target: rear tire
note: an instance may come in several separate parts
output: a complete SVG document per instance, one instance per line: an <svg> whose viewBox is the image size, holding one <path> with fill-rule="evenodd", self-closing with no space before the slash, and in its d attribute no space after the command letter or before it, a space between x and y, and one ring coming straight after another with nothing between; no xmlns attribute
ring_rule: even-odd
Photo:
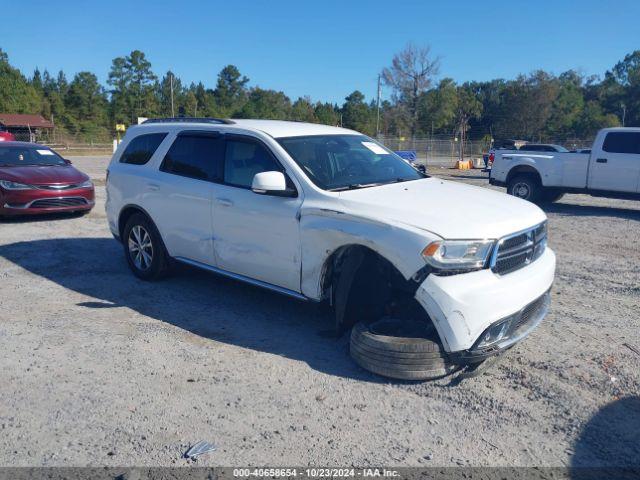
<svg viewBox="0 0 640 480"><path fill-rule="evenodd" d="M508 184L507 191L509 194L531 202L535 202L539 199L541 192L541 186L535 177L528 175L519 175L510 180Z"/></svg>
<svg viewBox="0 0 640 480"><path fill-rule="evenodd" d="M357 323L353 328L351 333L350 352L353 359L363 368L377 374L387 377L406 380L430 380L440 378L450 374L457 370L458 366L450 362L447 354L437 340L432 338L426 338L436 333L429 329L424 321L403 320L384 318L368 325L362 322Z"/></svg>
<svg viewBox="0 0 640 480"><path fill-rule="evenodd" d="M123 244L125 256L128 264L134 274L139 278L146 281L150 281L157 280L165 276L168 270L169 260L167 253L158 230L150 219L144 215L138 213L131 216L127 222L123 234Z"/></svg>

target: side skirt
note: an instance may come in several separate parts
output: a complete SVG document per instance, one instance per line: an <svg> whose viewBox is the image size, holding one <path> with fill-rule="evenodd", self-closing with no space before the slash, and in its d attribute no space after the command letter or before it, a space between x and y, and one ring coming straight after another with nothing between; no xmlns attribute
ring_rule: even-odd
<svg viewBox="0 0 640 480"><path fill-rule="evenodd" d="M230 278L263 288L303 301L313 301L300 293L278 286L242 275L231 272L199 262L182 257L174 257L175 260L192 266L218 274Z"/></svg>

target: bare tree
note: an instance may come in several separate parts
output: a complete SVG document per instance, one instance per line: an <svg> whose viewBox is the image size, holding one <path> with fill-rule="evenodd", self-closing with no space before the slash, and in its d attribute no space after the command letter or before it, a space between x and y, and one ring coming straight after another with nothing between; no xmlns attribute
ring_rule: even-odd
<svg viewBox="0 0 640 480"><path fill-rule="evenodd" d="M402 51L394 55L391 66L383 69L382 76L384 84L393 88L394 92L394 99L399 105L403 106L406 113L412 136L416 135L418 123L418 108L420 95L432 85L433 78L438 74L440 65L440 58L432 56L430 46L417 47L409 42Z"/></svg>

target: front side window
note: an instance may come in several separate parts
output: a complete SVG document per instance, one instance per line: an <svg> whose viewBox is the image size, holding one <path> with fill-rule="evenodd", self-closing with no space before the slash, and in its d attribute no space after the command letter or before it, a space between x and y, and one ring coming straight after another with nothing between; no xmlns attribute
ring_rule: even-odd
<svg viewBox="0 0 640 480"><path fill-rule="evenodd" d="M281 138L277 140L315 184L322 189L333 191L366 187L425 178L423 174L416 170L406 161L373 140L363 135L318 135L312 136Z"/></svg>
<svg viewBox="0 0 640 480"><path fill-rule="evenodd" d="M187 177L210 181L219 180L219 172L224 152L224 141L221 135L195 134L181 134L176 139L165 156L160 169L165 172Z"/></svg>
<svg viewBox="0 0 640 480"><path fill-rule="evenodd" d="M283 171L283 169L271 154L265 147L258 143L249 139L240 139L228 138L226 144L226 148L224 170L224 182L230 185L246 188L251 188L254 176L258 173L269 171Z"/></svg>
<svg viewBox="0 0 640 480"><path fill-rule="evenodd" d="M120 158L120 163L125 163L139 165L144 165L149 161L166 136L166 133L152 133L138 136L131 140Z"/></svg>
<svg viewBox="0 0 640 480"><path fill-rule="evenodd" d="M603 147L603 151L611 153L640 154L640 132L611 132L606 135Z"/></svg>

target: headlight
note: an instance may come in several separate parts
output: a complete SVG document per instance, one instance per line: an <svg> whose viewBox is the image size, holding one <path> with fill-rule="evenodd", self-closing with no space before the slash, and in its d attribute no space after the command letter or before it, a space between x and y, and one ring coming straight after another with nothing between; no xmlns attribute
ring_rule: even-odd
<svg viewBox="0 0 640 480"><path fill-rule="evenodd" d="M432 242L422 251L422 255L426 262L437 269L448 270L473 270L483 268L495 242L494 240L443 240Z"/></svg>
<svg viewBox="0 0 640 480"><path fill-rule="evenodd" d="M0 187L1 187L7 190L28 190L33 189L33 187L29 185L19 183L6 180L0 180Z"/></svg>
<svg viewBox="0 0 640 480"><path fill-rule="evenodd" d="M94 185L93 184L91 180L88 180L82 183L83 184L78 185L78 188L93 188Z"/></svg>

